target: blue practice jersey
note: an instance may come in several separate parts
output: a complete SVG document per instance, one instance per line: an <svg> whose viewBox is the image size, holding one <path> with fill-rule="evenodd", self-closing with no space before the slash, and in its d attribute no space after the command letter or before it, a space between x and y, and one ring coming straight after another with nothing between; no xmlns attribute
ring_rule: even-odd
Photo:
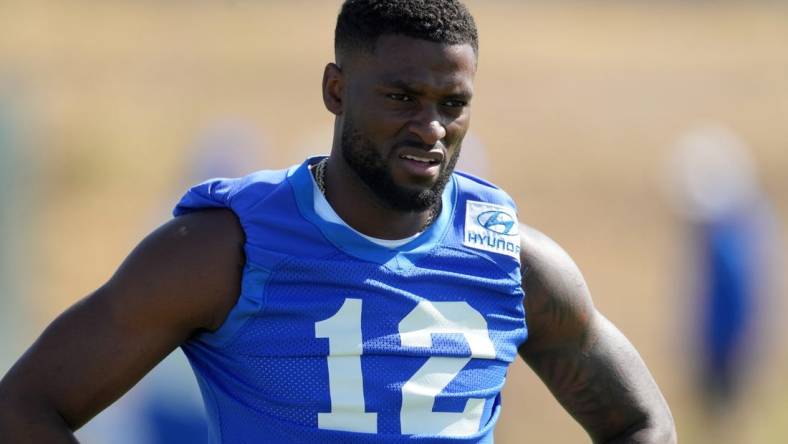
<svg viewBox="0 0 788 444"><path fill-rule="evenodd" d="M239 300L217 332L199 334L182 345L197 377L206 406L213 441L219 443L491 443L500 408L500 395L508 367L526 336L519 259L519 240L515 208L511 199L494 185L455 172L442 195L442 211L432 225L412 241L393 249L378 245L342 223L327 222L315 212L315 188L309 166L321 159L314 158L287 170L258 172L243 178L210 180L189 190L174 211L178 215L206 208L230 208L237 214L246 236L246 261Z"/></svg>

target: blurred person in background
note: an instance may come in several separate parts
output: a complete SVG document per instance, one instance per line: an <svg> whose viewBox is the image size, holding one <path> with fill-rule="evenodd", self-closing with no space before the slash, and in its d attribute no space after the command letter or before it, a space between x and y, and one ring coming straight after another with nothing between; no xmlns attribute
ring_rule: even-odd
<svg viewBox="0 0 788 444"><path fill-rule="evenodd" d="M773 288L777 238L773 211L760 187L755 163L746 145L730 130L722 126L704 126L687 133L677 142L670 165L672 203L689 228L692 263L690 276L695 306L692 320L695 342L692 357L697 369L696 381L704 409L713 425L708 431L714 442L744 442L736 438L738 426L726 426L739 423L731 418L748 383L750 372L756 368L761 356L758 349L762 346L769 320L765 314L769 308L768 294Z"/></svg>
<svg viewBox="0 0 788 444"><path fill-rule="evenodd" d="M201 386L213 442L420 442L425 443L492 442L508 365L520 354L596 443L673 443L676 439L672 417L662 394L633 346L594 306L582 276L568 255L545 235L518 223L515 205L505 192L481 179L453 171L469 124L479 42L474 21L467 9L455 0L350 0L344 3L336 27L336 62L325 66L322 88L324 105L336 117L331 152L283 171L261 171L242 178L210 180L190 189L175 208L176 218L155 231L133 251L108 283L61 315L0 382L0 435L18 442L74 442L72 432L125 391L177 346L183 347Z"/></svg>

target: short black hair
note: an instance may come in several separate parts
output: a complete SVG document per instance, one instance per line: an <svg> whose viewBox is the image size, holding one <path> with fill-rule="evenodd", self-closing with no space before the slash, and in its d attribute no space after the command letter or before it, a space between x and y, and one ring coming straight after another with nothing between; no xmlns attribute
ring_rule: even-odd
<svg viewBox="0 0 788 444"><path fill-rule="evenodd" d="M473 17L465 6L459 0L345 0L338 17L335 32L335 50L337 62L341 63L344 57L354 51L374 52L376 43L382 35L395 34L446 44L470 44L478 57L478 33Z"/></svg>

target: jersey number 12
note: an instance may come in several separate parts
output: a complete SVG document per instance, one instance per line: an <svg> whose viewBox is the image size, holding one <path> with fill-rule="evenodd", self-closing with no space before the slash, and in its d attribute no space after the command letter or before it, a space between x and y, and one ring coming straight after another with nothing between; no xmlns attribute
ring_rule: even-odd
<svg viewBox="0 0 788 444"><path fill-rule="evenodd" d="M423 300L399 322L398 331L402 346L432 348L432 334L461 334L469 344L471 355L467 357L448 357L438 356L429 358L402 387L402 404L400 419L402 434L425 434L447 436L466 436L478 432L484 408L485 399L469 398L463 412L433 412L435 397L457 376L472 358L495 359L496 353L488 332L486 320L480 313L465 302L432 302ZM325 429L369 433L377 433L377 413L365 411L361 361L363 339L361 329L362 299L347 298L334 316L316 323L316 337L329 339L328 368L331 412L318 414L318 428Z"/></svg>

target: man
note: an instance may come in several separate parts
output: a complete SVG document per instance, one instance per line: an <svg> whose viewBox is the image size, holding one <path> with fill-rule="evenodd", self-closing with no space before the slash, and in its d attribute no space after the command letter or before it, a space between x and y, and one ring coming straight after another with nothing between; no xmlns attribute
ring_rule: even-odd
<svg viewBox="0 0 788 444"><path fill-rule="evenodd" d="M201 386L214 442L265 442L420 443L492 442L492 431L500 410L500 393L508 366L519 352L596 442L667 443L676 441L672 418L663 397L632 345L594 309L580 273L563 250L535 230L518 226L513 202L505 193L484 181L453 171L469 121L478 50L477 30L468 11L456 0L350 0L344 3L336 28L336 62L325 66L322 99L336 118L331 154L283 171L263 171L240 179L209 181L190 190L174 210L177 217L143 240L107 283L56 319L0 384L0 435L16 442L73 442L72 432L123 393L175 347L183 346Z"/></svg>

